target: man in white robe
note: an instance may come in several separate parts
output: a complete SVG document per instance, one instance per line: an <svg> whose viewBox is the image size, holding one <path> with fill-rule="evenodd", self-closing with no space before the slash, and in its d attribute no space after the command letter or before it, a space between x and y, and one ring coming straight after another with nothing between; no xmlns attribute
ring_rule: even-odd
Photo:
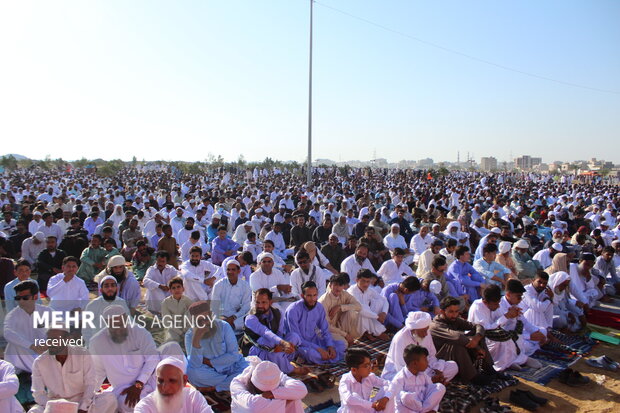
<svg viewBox="0 0 620 413"><path fill-rule="evenodd" d="M388 301L378 292L374 289L369 287L374 274L369 270L363 269L356 274L357 279L356 284L351 286L347 291L361 304L362 308L359 315L358 330L359 334L369 334L376 337L387 339L385 332L386 328L384 324L389 307Z"/></svg>
<svg viewBox="0 0 620 413"><path fill-rule="evenodd" d="M78 410L90 413L115 413L117 408L117 401L113 394L108 392L95 394L97 387L95 372L91 356L85 348L80 346L68 345L62 341L70 338L68 329L51 329L47 331L47 340L57 340L58 345L53 345L36 359L33 365L32 380L32 390L36 405L30 409L28 413L43 413L46 405L51 400L61 399L78 403Z"/></svg>
<svg viewBox="0 0 620 413"><path fill-rule="evenodd" d="M8 413L23 413L24 410L15 396L19 389L19 381L17 375L16 376L14 366L10 363L0 359L0 411Z"/></svg>
<svg viewBox="0 0 620 413"><path fill-rule="evenodd" d="M290 281L292 288L292 292L295 297L300 297L302 292L300 287L307 281L313 281L317 285L319 297L323 295L326 291L327 281L325 277L325 272L319 267L311 263L309 254L304 250L302 250L296 254L296 261L299 267L291 272Z"/></svg>
<svg viewBox="0 0 620 413"><path fill-rule="evenodd" d="M520 307L522 308L524 317L532 324L540 328L548 329L552 327L554 311L553 306L553 292L547 287L549 280L549 274L542 272L538 272L533 282L525 286L525 291Z"/></svg>
<svg viewBox="0 0 620 413"><path fill-rule="evenodd" d="M423 277L431 271L433 259L438 256L440 251L443 247L444 244L442 240L436 239L431 243L430 247L421 253L418 260L418 265L416 271L416 275L419 277Z"/></svg>
<svg viewBox="0 0 620 413"><path fill-rule="evenodd" d="M263 287L268 289L273 292L274 300L281 311L285 310L291 302L296 301L300 297L295 297L292 292L292 287L290 283L290 277L284 274L279 270L274 267L275 257L270 253L264 252L259 255L258 260L260 267L250 275L250 286L253 292Z"/></svg>
<svg viewBox="0 0 620 413"><path fill-rule="evenodd" d="M397 246L391 253L393 258L384 262L379 269L377 273L383 280L385 285L402 282L402 280L408 276L414 276L415 274L409 265L405 261L405 251Z"/></svg>
<svg viewBox="0 0 620 413"><path fill-rule="evenodd" d="M229 323L235 332L241 333L244 325L244 318L248 313L250 309L252 300L252 291L248 282L240 278L241 264L235 260L228 260L225 267L226 277L219 280L214 285L211 298L213 307L217 316Z"/></svg>
<svg viewBox="0 0 620 413"><path fill-rule="evenodd" d="M341 272L344 272L350 275L351 278L356 277L357 273L362 269L366 269L372 271L370 272L376 273L374 268L368 258L368 246L364 244L360 244L356 249L354 254L344 259L341 264Z"/></svg>
<svg viewBox="0 0 620 413"><path fill-rule="evenodd" d="M155 382L153 373L160 357L152 337L142 326L129 324L125 310L120 305L111 305L104 310L103 317L108 321L108 327L100 331L90 339L89 350L93 358L95 368L96 388L100 386L106 376L111 386L106 391L111 393L118 399L118 412L125 413L133 412L135 406L141 398L152 392L155 388Z"/></svg>
<svg viewBox="0 0 620 413"><path fill-rule="evenodd" d="M158 251L156 255L156 263L147 269L143 283L146 290L145 298L148 310L155 314L161 313L161 304L165 298L170 296L168 284L170 280L178 275L178 271L173 266L168 264L169 255L167 251Z"/></svg>
<svg viewBox="0 0 620 413"><path fill-rule="evenodd" d="M202 251L200 248L194 247L190 250L190 259L182 264L180 268L180 273L181 277L184 281L185 295L194 301L201 301L209 299L211 290L216 281L219 268L210 262L201 259Z"/></svg>
<svg viewBox="0 0 620 413"><path fill-rule="evenodd" d="M414 252L414 257L413 262L417 264L419 260L422 253L428 249L433 241L433 236L429 235L430 229L427 225L421 226L420 232L411 238L410 247Z"/></svg>
<svg viewBox="0 0 620 413"><path fill-rule="evenodd" d="M88 302L89 298L89 292L84 281L80 278L75 276L79 268L77 257L64 257L62 265L62 273L57 274L50 278L48 284L47 294L50 299L50 307L57 311L67 311L84 309Z"/></svg>
<svg viewBox="0 0 620 413"><path fill-rule="evenodd" d="M17 284L14 288L16 292L15 299L19 305L6 315L4 322L4 337L7 341L7 345L4 353L4 359L13 365L18 372L32 372L32 365L37 356L45 351L46 347L42 346L34 342L46 339L46 333L44 328L34 328L34 316L35 312L42 316L44 312L51 312L50 308L36 303L39 291L37 283L32 280L26 280Z"/></svg>
<svg viewBox="0 0 620 413"><path fill-rule="evenodd" d="M119 297L118 296L118 284L115 277L111 275L107 275L102 278L99 283L99 291L101 295L88 303L84 311L86 313L92 313L94 328L85 325L82 329L82 335L86 344L88 345L91 338L105 326L101 319L104 310L111 305L121 305L125 310L127 315L130 315L130 311L125 300Z"/></svg>
<svg viewBox="0 0 620 413"><path fill-rule="evenodd" d="M301 400L307 395L307 389L303 382L293 379L281 372L275 363L268 361L262 361L253 355L247 358L250 364L240 375L233 379L230 386L232 399L231 410L236 413L304 413L304 408Z"/></svg>
<svg viewBox="0 0 620 413"><path fill-rule="evenodd" d="M533 259L539 261L543 269L551 266L554 255L563 251L563 247L562 244L555 242L548 248L544 248L534 254Z"/></svg>
<svg viewBox="0 0 620 413"><path fill-rule="evenodd" d="M211 408L202 394L192 387L187 385L188 381L188 377L185 373L186 367L185 363L176 358L164 358L156 367L157 389L145 397L136 405L134 413L213 413Z"/></svg>
<svg viewBox="0 0 620 413"><path fill-rule="evenodd" d="M570 293L573 298L577 300L577 305L582 308L585 315L593 307L597 305L599 301L604 295L599 286L605 283L605 279L597 276L600 274L594 267L595 263L595 256L590 253L582 253L578 264L572 263L569 265L570 285Z"/></svg>
<svg viewBox="0 0 620 413"><path fill-rule="evenodd" d="M282 233L282 223L275 223L272 230L265 235L265 240L271 240L274 244L274 253L281 257L281 258L286 259L294 253L294 249L287 249Z"/></svg>
<svg viewBox="0 0 620 413"><path fill-rule="evenodd" d="M541 368L540 362L530 357L546 339L546 330L540 331L523 317L522 310L519 305L524 288L519 280L509 280L507 284L506 297L501 297L501 289L496 285L490 285L484 290L483 297L474 301L469 310L468 321L482 325L485 329L485 337L488 348L494 363L494 370L503 371L509 368L520 370L525 363L528 367ZM494 340L498 335L503 338Z"/></svg>
<svg viewBox="0 0 620 413"><path fill-rule="evenodd" d="M435 382L450 382L458 373L458 366L456 362L443 360L436 357L436 350L431 336L428 332L431 321L431 317L429 313L420 311L410 312L405 322L405 327L398 331L391 341L390 346L383 371L381 377L387 380L392 380L398 371L405 367L405 363L403 357L404 349L411 344L425 347L429 353L428 358L429 366L426 372L431 378L435 377Z"/></svg>

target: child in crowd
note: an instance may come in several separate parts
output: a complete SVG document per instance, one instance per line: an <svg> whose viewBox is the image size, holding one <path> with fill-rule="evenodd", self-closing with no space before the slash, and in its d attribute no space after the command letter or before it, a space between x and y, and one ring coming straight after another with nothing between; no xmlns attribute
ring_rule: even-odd
<svg viewBox="0 0 620 413"><path fill-rule="evenodd" d="M391 394L394 395L397 413L404 412L414 412L419 413L436 412L443 397L446 391L445 385L438 383L433 383L430 376L424 373L428 367L428 350L423 347L411 344L404 349L404 361L406 366L396 374L389 389Z"/></svg>
<svg viewBox="0 0 620 413"><path fill-rule="evenodd" d="M394 403L389 390L389 382L377 376L371 372L373 367L369 351L359 348L350 348L346 350L345 361L351 371L342 376L339 386L339 391L341 403L338 413L394 412Z"/></svg>
<svg viewBox="0 0 620 413"><path fill-rule="evenodd" d="M163 324L166 328L165 342L173 341L179 343L183 348L184 344L184 336L190 325L189 321L189 316L187 310L192 303L191 299L184 295L184 290L183 279L179 277L174 277L167 283L171 294L163 300L161 309Z"/></svg>

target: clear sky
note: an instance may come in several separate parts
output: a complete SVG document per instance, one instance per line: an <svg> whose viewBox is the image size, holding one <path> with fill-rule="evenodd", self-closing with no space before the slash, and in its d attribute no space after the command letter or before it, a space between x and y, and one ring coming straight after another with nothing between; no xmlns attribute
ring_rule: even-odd
<svg viewBox="0 0 620 413"><path fill-rule="evenodd" d="M131 0L19 1L1 0L0 13L0 153L18 153L29 157L129 159L204 160L210 152L232 162L242 153L248 161L266 158L304 161L307 149L307 107L309 0ZM545 162L596 157L620 163L620 0L436 1L390 0L321 0L315 5L313 158L369 160L375 154L391 161L427 158L455 161L459 150L463 161L469 151L479 163L480 157L494 155L501 161L524 154L543 157ZM558 81L546 80L520 73L524 72ZM423 43L429 42L457 53Z"/></svg>

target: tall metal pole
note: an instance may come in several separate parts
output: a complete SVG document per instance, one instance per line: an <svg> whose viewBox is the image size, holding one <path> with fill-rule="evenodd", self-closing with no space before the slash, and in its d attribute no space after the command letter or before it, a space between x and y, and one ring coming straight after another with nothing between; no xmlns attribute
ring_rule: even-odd
<svg viewBox="0 0 620 413"><path fill-rule="evenodd" d="M308 113L308 147L307 170L307 186L309 187L312 182L312 62L313 40L313 6L314 0L310 0L310 23L309 58L309 90Z"/></svg>

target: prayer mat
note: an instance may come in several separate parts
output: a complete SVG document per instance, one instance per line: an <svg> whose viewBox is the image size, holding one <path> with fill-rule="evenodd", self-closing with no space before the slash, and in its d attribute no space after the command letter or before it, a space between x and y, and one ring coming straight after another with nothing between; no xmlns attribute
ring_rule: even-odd
<svg viewBox="0 0 620 413"><path fill-rule="evenodd" d="M336 413L339 407L340 407L340 403L336 403L331 399L327 401L314 406L307 407L304 411L306 413Z"/></svg>
<svg viewBox="0 0 620 413"><path fill-rule="evenodd" d="M463 384L456 381L449 383L446 387L446 392L440 404L439 409L439 413L461 413L468 412L470 408L487 398L490 394L499 392L507 387L517 385L519 381L515 377L507 380L496 380L490 384L485 386L479 386L471 384Z"/></svg>
<svg viewBox="0 0 620 413"><path fill-rule="evenodd" d="M574 335L567 335L556 330L550 329L548 332L562 343L548 343L543 346L544 349L560 352L574 353L580 355L584 355L589 354L592 349L597 343L596 341L586 336Z"/></svg>
<svg viewBox="0 0 620 413"><path fill-rule="evenodd" d="M523 379L545 385L554 378L558 376L562 371L570 367L580 359L581 355L571 352L553 350L545 345L539 350L534 353L531 357L537 360L542 364L541 368L537 369L529 367L524 367L519 371L509 370L508 372Z"/></svg>
<svg viewBox="0 0 620 413"><path fill-rule="evenodd" d="M608 327L616 329L620 329L620 314L614 312L592 309L587 316L588 323L590 323L601 326Z"/></svg>

